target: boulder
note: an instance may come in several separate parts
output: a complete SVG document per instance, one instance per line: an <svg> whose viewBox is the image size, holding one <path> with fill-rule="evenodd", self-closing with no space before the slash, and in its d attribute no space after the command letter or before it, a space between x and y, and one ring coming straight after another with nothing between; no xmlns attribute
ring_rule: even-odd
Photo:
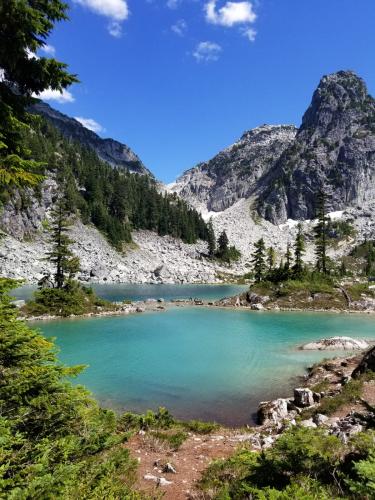
<svg viewBox="0 0 375 500"><path fill-rule="evenodd" d="M301 349L306 350L362 350L368 348L369 346L367 342L363 340L358 339L354 339L350 337L340 336L325 339L321 339L315 342L308 343L302 346Z"/></svg>
<svg viewBox="0 0 375 500"><path fill-rule="evenodd" d="M307 428L316 428L317 426L317 424L313 422L312 418L307 420L304 420L300 422L300 425Z"/></svg>
<svg viewBox="0 0 375 500"><path fill-rule="evenodd" d="M256 304L252 304L251 307L252 310L256 310L259 311L264 310L264 308L263 304L259 303L254 303Z"/></svg>
<svg viewBox="0 0 375 500"><path fill-rule="evenodd" d="M313 421L318 427L323 426L328 424L329 419L330 418L325 415L317 413L313 418Z"/></svg>
<svg viewBox="0 0 375 500"><path fill-rule="evenodd" d="M372 347L364 356L360 363L359 364L352 373L352 378L356 378L363 373L367 371L375 371L375 347Z"/></svg>
<svg viewBox="0 0 375 500"><path fill-rule="evenodd" d="M288 416L288 400L280 398L272 401L260 402L257 415L258 416L258 420L261 425L266 424L277 424Z"/></svg>
<svg viewBox="0 0 375 500"><path fill-rule="evenodd" d="M308 407L314 405L315 401L314 400L314 395L312 391L310 389L306 388L295 388L294 391L294 404L298 407Z"/></svg>

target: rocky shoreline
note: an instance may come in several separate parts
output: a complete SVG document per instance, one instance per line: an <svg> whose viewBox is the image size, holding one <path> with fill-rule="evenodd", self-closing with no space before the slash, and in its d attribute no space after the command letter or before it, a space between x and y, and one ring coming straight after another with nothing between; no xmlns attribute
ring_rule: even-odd
<svg viewBox="0 0 375 500"><path fill-rule="evenodd" d="M278 398L274 400L261 402L258 409L258 426L254 428L255 432L248 436L248 441L257 449L269 448L290 426L299 425L309 428L323 427L330 434L335 435L346 443L350 437L373 426L375 421L375 381L372 375L363 379L364 374L375 371L375 346L358 355L347 357L326 360L309 368L307 374L301 378L301 385L295 388L293 396L285 398Z"/></svg>

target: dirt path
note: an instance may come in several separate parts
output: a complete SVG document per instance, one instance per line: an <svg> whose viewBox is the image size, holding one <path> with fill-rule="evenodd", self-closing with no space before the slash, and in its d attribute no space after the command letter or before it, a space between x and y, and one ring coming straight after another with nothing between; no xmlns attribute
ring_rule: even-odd
<svg viewBox="0 0 375 500"><path fill-rule="evenodd" d="M210 435L201 435L190 433L187 439L177 451L172 451L148 434L138 434L132 438L127 445L131 452L132 457L136 458L139 462L137 487L149 494L154 498L158 498L162 495L164 500L185 500L192 497L194 490L194 484L200 478L201 474L213 460L230 457L241 442L245 440L248 435L233 430L223 429ZM162 471L165 463L170 463L175 469L176 473ZM171 484L157 484L157 478L163 478Z"/></svg>

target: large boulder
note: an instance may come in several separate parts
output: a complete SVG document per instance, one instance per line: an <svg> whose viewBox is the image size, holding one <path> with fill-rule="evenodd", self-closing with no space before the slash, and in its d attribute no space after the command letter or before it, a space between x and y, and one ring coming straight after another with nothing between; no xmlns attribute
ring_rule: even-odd
<svg viewBox="0 0 375 500"><path fill-rule="evenodd" d="M352 373L352 378L356 378L363 373L367 371L371 371L375 372L375 347L372 347L364 356L362 360Z"/></svg>
<svg viewBox="0 0 375 500"><path fill-rule="evenodd" d="M312 391L310 389L306 388L295 388L294 391L294 404L298 407L308 407L314 405L314 395Z"/></svg>
<svg viewBox="0 0 375 500"><path fill-rule="evenodd" d="M280 398L272 401L260 402L258 409L258 420L261 425L268 424L277 424L279 423L288 416L288 406L289 400Z"/></svg>
<svg viewBox="0 0 375 500"><path fill-rule="evenodd" d="M315 342L308 343L302 346L301 349L306 350L361 350L366 349L370 346L366 341L358 339L354 339L350 337L342 336L338 336L325 339L321 339Z"/></svg>

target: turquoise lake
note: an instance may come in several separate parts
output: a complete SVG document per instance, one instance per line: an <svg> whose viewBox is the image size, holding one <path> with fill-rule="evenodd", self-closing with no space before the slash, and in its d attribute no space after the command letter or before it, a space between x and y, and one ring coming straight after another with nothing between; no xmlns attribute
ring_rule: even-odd
<svg viewBox="0 0 375 500"><path fill-rule="evenodd" d="M163 298L166 300L180 299L199 298L207 300L215 300L229 296L235 295L247 289L249 285L240 285L224 284L220 285L200 284L184 284L180 285L172 284L138 284L116 283L114 284L99 284L87 285L92 287L101 298L112 301L117 301L130 300L137 301L152 298L156 299ZM30 299L37 287L34 285L27 285L12 291L12 295L16 298L25 300Z"/></svg>
<svg viewBox="0 0 375 500"><path fill-rule="evenodd" d="M273 312L256 312L201 308L183 308L175 307L165 312L140 314L131 316L45 322L36 324L47 337L55 337L60 350L60 359L68 364L85 364L89 367L79 376L78 381L88 387L103 405L121 410L143 411L165 405L177 417L185 419L198 418L235 426L253 422L259 401L289 395L297 376L303 375L307 366L327 356L333 357L336 353L299 351L297 347L305 342L324 337L342 335L375 340L375 318L363 315Z"/></svg>

